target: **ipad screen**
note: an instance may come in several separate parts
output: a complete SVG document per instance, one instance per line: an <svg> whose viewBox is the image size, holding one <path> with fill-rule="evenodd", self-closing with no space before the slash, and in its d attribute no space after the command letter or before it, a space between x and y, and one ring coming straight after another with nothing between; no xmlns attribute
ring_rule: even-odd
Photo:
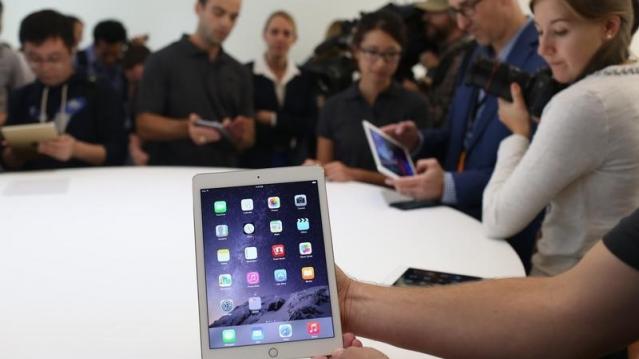
<svg viewBox="0 0 639 359"><path fill-rule="evenodd" d="M318 185L316 181L208 189L201 190L204 255L209 326L209 341L211 349L227 347L309 340L334 337L327 269L320 209Z"/></svg>
<svg viewBox="0 0 639 359"><path fill-rule="evenodd" d="M383 167L400 176L410 176L414 175L413 171L410 164L410 159L407 157L403 148L391 142L375 131L367 128L370 134L372 139L381 164Z"/></svg>

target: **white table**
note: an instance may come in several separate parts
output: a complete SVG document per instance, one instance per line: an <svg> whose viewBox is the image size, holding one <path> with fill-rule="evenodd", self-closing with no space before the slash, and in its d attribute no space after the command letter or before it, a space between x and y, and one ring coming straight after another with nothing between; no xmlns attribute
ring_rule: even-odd
<svg viewBox="0 0 639 359"><path fill-rule="evenodd" d="M212 171L195 168L118 168L15 174L0 174L0 357L15 359L37 358L84 359L200 358L192 211L191 177L196 173ZM365 281L384 282L396 268L403 265L489 277L523 276L524 270L514 251L505 242L483 238L478 221L448 208L440 208L400 211L386 206L377 187L360 184L331 184L327 187L336 260L347 273ZM395 358L424 358L428 356L365 340Z"/></svg>

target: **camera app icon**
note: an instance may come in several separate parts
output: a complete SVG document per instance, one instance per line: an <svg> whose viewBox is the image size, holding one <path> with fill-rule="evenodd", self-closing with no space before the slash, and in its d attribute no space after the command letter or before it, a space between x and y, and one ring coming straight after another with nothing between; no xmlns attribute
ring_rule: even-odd
<svg viewBox="0 0 639 359"><path fill-rule="evenodd" d="M307 200L306 195L296 195L294 198L295 205L298 207L305 207L307 204Z"/></svg>

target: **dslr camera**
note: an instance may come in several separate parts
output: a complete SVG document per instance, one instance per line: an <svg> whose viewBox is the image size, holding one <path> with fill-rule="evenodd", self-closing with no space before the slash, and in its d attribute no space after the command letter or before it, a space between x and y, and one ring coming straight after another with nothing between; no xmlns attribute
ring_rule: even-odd
<svg viewBox="0 0 639 359"><path fill-rule="evenodd" d="M552 97L565 87L553 79L550 69L543 69L534 74L528 73L516 67L496 61L496 60L484 58L479 58L474 62L469 71L466 78L466 84L472 86L480 88L494 96L513 102L510 87L512 83L516 83L520 85L529 112L531 116L539 118L543 110Z"/></svg>

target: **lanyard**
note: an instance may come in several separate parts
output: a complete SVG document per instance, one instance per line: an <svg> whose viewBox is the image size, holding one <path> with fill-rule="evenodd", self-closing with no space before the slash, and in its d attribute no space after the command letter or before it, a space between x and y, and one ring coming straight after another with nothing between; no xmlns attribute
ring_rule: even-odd
<svg viewBox="0 0 639 359"><path fill-rule="evenodd" d="M66 83L62 88L62 92L61 105L59 110L57 114L55 115L54 122L59 133L65 133L70 117L66 111L67 104L68 86ZM48 120L47 112L47 108L49 91L49 87L45 87L42 94L40 110L39 118L39 122L43 123Z"/></svg>

